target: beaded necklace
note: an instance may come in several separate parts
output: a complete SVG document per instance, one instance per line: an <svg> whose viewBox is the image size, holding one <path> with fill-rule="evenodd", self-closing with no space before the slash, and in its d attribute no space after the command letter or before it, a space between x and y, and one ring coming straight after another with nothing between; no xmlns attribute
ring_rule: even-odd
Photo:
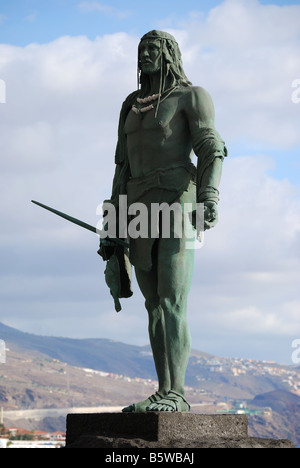
<svg viewBox="0 0 300 468"><path fill-rule="evenodd" d="M137 104L134 104L132 107L133 112L138 115L143 114L153 109L157 106L158 102L155 103L155 101L158 101L161 95L159 94L153 94L153 95L143 98L137 98ZM170 96L179 86L175 86L165 91L163 94L168 93L161 99L159 100L160 104Z"/></svg>

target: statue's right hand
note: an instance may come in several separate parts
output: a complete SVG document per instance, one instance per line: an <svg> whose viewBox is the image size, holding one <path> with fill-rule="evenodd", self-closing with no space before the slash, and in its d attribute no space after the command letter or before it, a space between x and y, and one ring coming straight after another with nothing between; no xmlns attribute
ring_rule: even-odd
<svg viewBox="0 0 300 468"><path fill-rule="evenodd" d="M100 239L100 248L102 244L105 247L115 247L116 245L116 243L106 238L102 239Z"/></svg>
<svg viewBox="0 0 300 468"><path fill-rule="evenodd" d="M100 238L100 247L98 251L98 254L102 257L104 261L108 261L114 253L114 251L116 246L117 245L108 239L104 238Z"/></svg>

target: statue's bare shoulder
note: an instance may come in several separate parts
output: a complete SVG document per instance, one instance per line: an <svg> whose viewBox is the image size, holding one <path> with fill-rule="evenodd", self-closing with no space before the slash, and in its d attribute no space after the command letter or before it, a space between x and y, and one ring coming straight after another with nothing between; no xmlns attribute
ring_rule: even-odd
<svg viewBox="0 0 300 468"><path fill-rule="evenodd" d="M214 124L215 116L215 111L213 102L211 97L207 90L202 87L196 86L190 86L182 89L183 108L189 120L193 122L198 125L206 125L210 126Z"/></svg>

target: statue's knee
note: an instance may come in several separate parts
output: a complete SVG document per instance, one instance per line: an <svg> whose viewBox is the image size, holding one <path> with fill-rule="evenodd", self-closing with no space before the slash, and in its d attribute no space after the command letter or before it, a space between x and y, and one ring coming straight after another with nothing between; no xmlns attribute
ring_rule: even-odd
<svg viewBox="0 0 300 468"><path fill-rule="evenodd" d="M145 306L148 312L151 313L158 309L160 304L159 298L157 297L152 297L145 300Z"/></svg>
<svg viewBox="0 0 300 468"><path fill-rule="evenodd" d="M172 314L178 314L178 313L182 307L182 301L180 297L161 297L160 300L160 304L165 313Z"/></svg>

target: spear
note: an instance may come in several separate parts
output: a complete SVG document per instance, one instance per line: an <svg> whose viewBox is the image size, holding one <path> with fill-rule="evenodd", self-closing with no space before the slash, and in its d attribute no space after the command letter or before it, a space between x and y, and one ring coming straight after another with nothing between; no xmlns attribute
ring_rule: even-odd
<svg viewBox="0 0 300 468"><path fill-rule="evenodd" d="M33 200L31 200L31 202L57 215L67 220L72 223L77 225L94 233L99 234L100 232L97 228L82 221L76 218L70 216L53 208L52 208L41 203ZM128 243L117 238L110 238L106 237L107 240L121 246L126 247L130 247Z"/></svg>

